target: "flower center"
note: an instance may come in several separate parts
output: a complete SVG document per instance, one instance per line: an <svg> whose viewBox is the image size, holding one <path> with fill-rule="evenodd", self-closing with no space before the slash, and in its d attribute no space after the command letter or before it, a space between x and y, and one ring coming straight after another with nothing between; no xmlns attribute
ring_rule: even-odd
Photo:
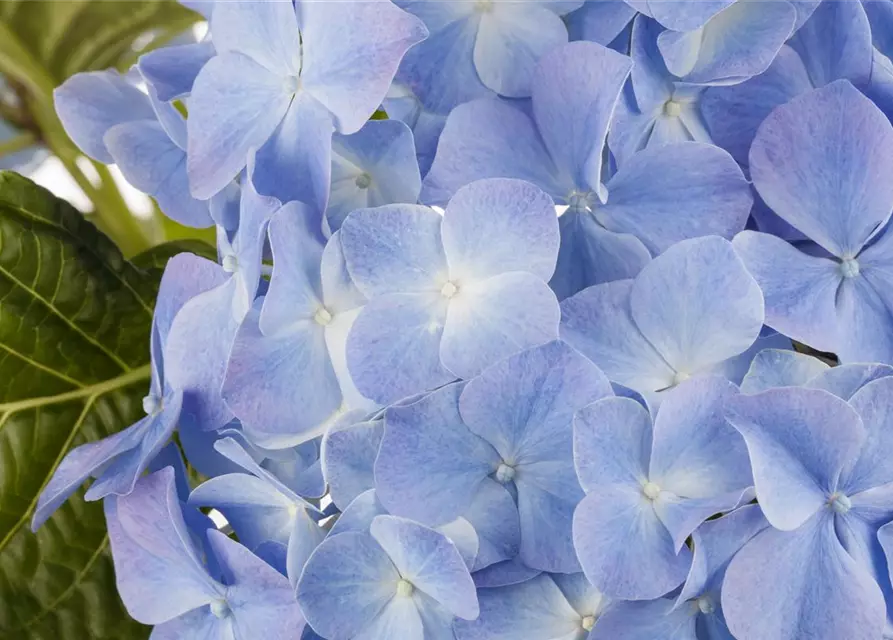
<svg viewBox="0 0 893 640"><path fill-rule="evenodd" d="M696 600L697 607L702 614L709 615L715 612L715 605L712 599L708 596L702 596Z"/></svg>
<svg viewBox="0 0 893 640"><path fill-rule="evenodd" d="M691 377L688 373L680 371L675 373L673 380L673 386L679 385L687 380Z"/></svg>
<svg viewBox="0 0 893 640"><path fill-rule="evenodd" d="M458 293L459 289L455 283L451 282L446 282L441 289L441 293L444 297L448 299L454 297Z"/></svg>
<svg viewBox="0 0 893 640"><path fill-rule="evenodd" d="M595 200L595 194L591 191L582 191L574 190L569 193L567 197L568 209L573 212L580 213L590 211L593 209Z"/></svg>
<svg viewBox="0 0 893 640"><path fill-rule="evenodd" d="M160 411L162 404L161 399L157 396L153 394L149 394L142 399L142 405L144 412L148 415L155 415Z"/></svg>
<svg viewBox="0 0 893 640"><path fill-rule="evenodd" d="M493 0L477 0L475 3L475 10L480 13L488 13L492 12L493 8Z"/></svg>
<svg viewBox="0 0 893 640"><path fill-rule="evenodd" d="M846 515L852 506L851 500L843 493L836 492L829 497L827 504L832 510L841 515Z"/></svg>
<svg viewBox="0 0 893 640"><path fill-rule="evenodd" d="M403 597L410 597L414 591L414 587L412 583L404 579L400 579L397 583L396 590L396 595Z"/></svg>
<svg viewBox="0 0 893 640"><path fill-rule="evenodd" d="M859 276L860 272L860 266L858 262L855 258L850 259L844 259L840 264L839 268L841 275L845 278L853 278Z"/></svg>
<svg viewBox="0 0 893 640"><path fill-rule="evenodd" d="M504 463L500 463L495 473L496 480L502 484L506 484L510 482L515 478L516 472L515 468Z"/></svg>
<svg viewBox="0 0 893 640"><path fill-rule="evenodd" d="M314 315L315 322L322 326L325 326L332 322L333 317L330 311L326 307L320 306Z"/></svg>
<svg viewBox="0 0 893 640"><path fill-rule="evenodd" d="M582 618L581 623L581 627L586 631L590 631L593 629L596 619L594 615L589 615Z"/></svg>
<svg viewBox="0 0 893 640"><path fill-rule="evenodd" d="M229 616L231 612L231 609L225 600L219 599L221 600L216 600L210 603L210 608L213 615L219 619L223 619Z"/></svg>
<svg viewBox="0 0 893 640"><path fill-rule="evenodd" d="M682 104L672 99L667 101L664 105L664 114L670 117L680 117L682 110Z"/></svg>
<svg viewBox="0 0 893 640"><path fill-rule="evenodd" d="M372 179L369 174L364 172L356 177L355 181L355 185L360 189L365 190L371 185Z"/></svg>
<svg viewBox="0 0 893 640"><path fill-rule="evenodd" d="M231 253L229 253L223 256L222 265L223 270L228 273L234 273L238 270L239 266L239 262L237 256Z"/></svg>
<svg viewBox="0 0 893 640"><path fill-rule="evenodd" d="M286 86L286 91L291 94L295 94L301 89L302 85L302 79L298 76L290 76L285 80Z"/></svg>
<svg viewBox="0 0 893 640"><path fill-rule="evenodd" d="M659 486L649 481L644 484L642 490L643 494L650 500L656 500L660 494L661 490Z"/></svg>

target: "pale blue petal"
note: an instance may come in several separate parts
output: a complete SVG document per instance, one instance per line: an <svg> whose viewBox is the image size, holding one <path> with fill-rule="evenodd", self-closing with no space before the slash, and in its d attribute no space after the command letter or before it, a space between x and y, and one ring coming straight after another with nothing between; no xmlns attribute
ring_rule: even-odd
<svg viewBox="0 0 893 640"><path fill-rule="evenodd" d="M285 2L267 2L260 4L254 2L228 1L216 3L210 22L215 48L220 53L237 52L248 56L269 71L283 77L300 74L301 69L301 43L298 28L298 21L294 8Z"/></svg>
<svg viewBox="0 0 893 640"><path fill-rule="evenodd" d="M476 71L483 84L500 95L517 98L530 96L536 64L545 54L567 42L568 36L566 27L559 16L539 2L521 3L494 3L489 11L483 13L479 18L478 32L473 52L473 58Z"/></svg>
<svg viewBox="0 0 893 640"><path fill-rule="evenodd" d="M360 494L374 487L373 467L383 435L383 425L381 421L367 421L332 429L324 437L322 451L325 478L329 488L329 493L334 503L343 510Z"/></svg>
<svg viewBox="0 0 893 640"><path fill-rule="evenodd" d="M843 280L837 292L836 303L838 318L838 342L835 350L841 362L848 363L877 362L893 362L893 332L891 332L891 308L893 308L893 298L886 289L888 284L884 275L874 281L870 271L880 272L887 265L873 264L873 270L866 264L866 276ZM878 289L878 283L882 288Z"/></svg>
<svg viewBox="0 0 893 640"><path fill-rule="evenodd" d="M357 133L347 136L336 136L333 140L333 157L332 180L326 217L330 230L337 230L347 215L353 210L397 203L414 203L418 201L421 184L421 179L412 130L399 120L368 121ZM369 177L368 185L361 181L362 176Z"/></svg>
<svg viewBox="0 0 893 640"><path fill-rule="evenodd" d="M664 104L673 97L675 81L667 69L657 45L657 37L663 30L659 23L642 14L634 19L630 42L630 56L634 62L631 74L631 87L637 111L652 118L656 109L663 109Z"/></svg>
<svg viewBox="0 0 893 640"><path fill-rule="evenodd" d="M375 478L378 497L389 511L434 526L447 523L462 515L470 506L479 486L484 482L494 482L487 477L495 471L500 461L498 454L487 442L472 433L461 420L458 404L461 385L450 385L432 393L412 404L389 408L385 415L385 433L375 464Z"/></svg>
<svg viewBox="0 0 893 640"><path fill-rule="evenodd" d="M607 184L609 195L606 205L595 207L594 215L599 222L611 231L635 235L655 256L679 241L702 236L715 235L730 239L745 227L753 202L750 187L740 169L729 154L711 145L692 142L686 142L663 147L645 149L630 157Z"/></svg>
<svg viewBox="0 0 893 640"><path fill-rule="evenodd" d="M188 137L187 169L192 193L196 198L207 199L221 191L246 166L250 152L259 148L268 140L285 116L292 98L283 79L265 69L251 59L239 53L228 53L213 57L202 69L195 81L189 103L190 116L187 121Z"/></svg>
<svg viewBox="0 0 893 640"><path fill-rule="evenodd" d="M824 88L800 96L774 111L762 124L751 149L750 166L755 186L765 201L779 216L836 256L844 258L854 257L893 210L893 184L882 178L893 170L893 128L881 112L848 82L837 81Z"/></svg>
<svg viewBox="0 0 893 640"><path fill-rule="evenodd" d="M751 347L737 356L726 360L705 371L707 373L724 377L737 385L741 385L755 357L762 351L771 349L792 351L794 349L792 341L787 337L765 326L760 336Z"/></svg>
<svg viewBox="0 0 893 640"><path fill-rule="evenodd" d="M354 638L385 609L394 596L399 573L387 554L369 534L349 532L327 538L310 557L297 585L297 600L310 626L317 632L328 638Z"/></svg>
<svg viewBox="0 0 893 640"><path fill-rule="evenodd" d="M303 57L301 75L304 89L323 104L334 116L338 132L348 134L358 131L382 102L406 51L427 37L428 31L420 20L388 1L360 2L309 2L300 4L300 17Z"/></svg>
<svg viewBox="0 0 893 640"><path fill-rule="evenodd" d="M825 390L844 400L848 401L856 392L871 381L887 377L893 376L893 367L881 364L844 364L828 369L808 382L807 387Z"/></svg>
<svg viewBox="0 0 893 640"><path fill-rule="evenodd" d="M461 188L454 195L445 209L441 231L451 281L458 281L459 287L466 280L480 280L508 272L519 271L527 272L547 281L553 274L559 247L559 229L553 201L547 194L528 182L508 179L488 179L477 181Z"/></svg>
<svg viewBox="0 0 893 640"><path fill-rule="evenodd" d="M435 529L454 544L460 555L466 567L469 571L473 569L479 549L479 539L475 530L471 523L462 516L453 521Z"/></svg>
<svg viewBox="0 0 893 640"><path fill-rule="evenodd" d="M172 468L166 468L142 479L130 495L112 498L105 501L106 518L115 566L117 588L131 616L145 624L159 624L222 597L224 588L210 577L200 562L182 515L180 503L176 493L174 472Z"/></svg>
<svg viewBox="0 0 893 640"><path fill-rule="evenodd" d="M214 45L208 41L159 48L140 56L137 66L142 76L155 90L159 99L163 101L175 100L191 93L194 81L201 69L216 53Z"/></svg>
<svg viewBox="0 0 893 640"><path fill-rule="evenodd" d="M696 634L697 610L690 607L673 610L673 599L659 599L645 602L621 602L600 616L589 640L705 640Z"/></svg>
<svg viewBox="0 0 893 640"><path fill-rule="evenodd" d="M631 316L630 307L630 294L633 288L633 280L624 280L590 287L561 303L562 321L560 328L561 338L580 351L603 370L611 381L641 392L648 392L665 389L673 384L675 373L654 348L642 335Z"/></svg>
<svg viewBox="0 0 893 640"><path fill-rule="evenodd" d="M372 522L377 515L388 515L387 511L377 498L375 489L368 489L352 500L337 518L329 533L330 536L348 532L368 533Z"/></svg>
<svg viewBox="0 0 893 640"><path fill-rule="evenodd" d="M722 594L723 611L730 630L739 640L768 640L778 638L816 638L822 640L841 638L881 638L885 617L885 606L881 591L868 572L859 566L841 546L834 532L833 518L826 512L812 517L795 531L787 532L767 529L752 540L734 558L727 571Z"/></svg>
<svg viewBox="0 0 893 640"><path fill-rule="evenodd" d="M555 273L549 283L559 300L563 300L590 286L626 279L634 278L651 259L651 254L641 241L633 235L616 233L607 230L599 224L589 211L579 212L568 210L559 219L561 240Z"/></svg>
<svg viewBox="0 0 893 640"><path fill-rule="evenodd" d="M727 403L726 418L745 438L752 463L757 497L766 516L775 528L789 531L795 529L825 507L830 495L837 490L840 475L850 459L857 455L866 438L866 432L858 415L849 405L826 391L789 387L769 390L755 395L740 395Z"/></svg>
<svg viewBox="0 0 893 640"><path fill-rule="evenodd" d="M537 67L532 98L534 115L539 130L552 157L563 172L573 177L574 187L595 191L604 199L602 180L603 153L609 124L624 84L631 71L632 63L627 57L594 43L576 42L557 49L546 56Z"/></svg>
<svg viewBox="0 0 893 640"><path fill-rule="evenodd" d="M639 0L630 3L634 5L642 5L639 10L653 17L665 27L677 31L694 31L703 27L715 16L725 8L733 4L736 0L701 0L691 1L669 0L647 0L643 3Z"/></svg>
<svg viewBox="0 0 893 640"><path fill-rule="evenodd" d="M619 36L635 15L635 9L622 0L592 0L586 2L577 10L565 16L565 20L571 41L584 40L595 42L606 46Z"/></svg>
<svg viewBox="0 0 893 640"><path fill-rule="evenodd" d="M541 575L522 583L500 588L483 589L479 590L480 616L472 622L457 621L454 626L457 640L515 640L522 638L576 639L580 628L580 614L572 608L565 596L548 575Z"/></svg>
<svg viewBox="0 0 893 640"><path fill-rule="evenodd" d="M838 263L828 259L807 255L783 240L764 233L744 231L735 238L734 246L749 271L759 284L765 298L766 324L787 336L820 350L835 351L839 345L836 300L837 291L843 279Z"/></svg>
<svg viewBox="0 0 893 640"><path fill-rule="evenodd" d="M55 89L53 94L56 111L69 137L87 155L103 163L112 164L114 160L103 142L104 134L115 125L141 120L154 120L155 116L147 96L132 85L123 76L112 70L76 74Z"/></svg>
<svg viewBox="0 0 893 640"><path fill-rule="evenodd" d="M476 572L472 576L478 589L485 589L501 587L523 583L542 573L524 565L519 558L515 558L498 563Z"/></svg>
<svg viewBox="0 0 893 640"><path fill-rule="evenodd" d="M388 640L398 637L408 640L424 640L426 629L420 615L419 606L414 599L394 597L377 617L353 638L357 640Z"/></svg>
<svg viewBox="0 0 893 640"><path fill-rule="evenodd" d="M817 358L791 350L771 349L765 349L756 355L741 385L742 392L750 394L757 393L776 387L793 386L802 386L818 375L829 369L829 365Z"/></svg>
<svg viewBox="0 0 893 640"><path fill-rule="evenodd" d="M582 487L588 492L598 492L602 487L614 485L639 486L647 480L653 440L651 418L647 410L634 400L627 398L606 398L578 411L574 420L574 463Z"/></svg>
<svg viewBox="0 0 893 640"><path fill-rule="evenodd" d="M579 505L574 516L573 530L576 549L585 574L592 584L609 596L627 599L652 599L665 594L684 582L691 562L691 552L684 545L677 555L672 538L656 515L651 503L643 494L640 488L620 485L603 485L587 495Z"/></svg>
<svg viewBox="0 0 893 640"><path fill-rule="evenodd" d="M356 286L348 271L343 251L340 231L335 231L329 239L323 251L320 267L320 276L323 301L336 314L360 308L367 300Z"/></svg>
<svg viewBox="0 0 893 640"><path fill-rule="evenodd" d="M441 216L428 207L396 204L356 211L347 218L341 228L341 243L349 272L360 291L369 298L383 294L427 291L438 292L447 279L447 265L441 238Z"/></svg>
<svg viewBox="0 0 893 640"><path fill-rule="evenodd" d="M310 556L313 552L326 537L328 532L320 526L306 509L299 509L294 519L293 526L288 538L286 561L286 571L290 584L295 587Z"/></svg>
<svg viewBox="0 0 893 640"><path fill-rule="evenodd" d="M796 10L787 2L753 2L745 0L730 5L704 25L703 31L683 33L668 31L658 37L658 43L670 72L688 82L702 84L739 82L761 73L769 67L780 49L792 32L796 17ZM687 40L694 35L694 52ZM703 5L699 2L689 2L688 6Z"/></svg>
<svg viewBox="0 0 893 640"><path fill-rule="evenodd" d="M446 368L459 377L467 379L477 374L487 366L524 349L543 344L558 337L558 328L561 312L555 295L541 279L526 272L509 272L466 285L459 282L459 293L449 301L440 349L441 360Z"/></svg>
<svg viewBox="0 0 893 640"><path fill-rule="evenodd" d="M893 421L893 378L886 377L869 383L863 387L849 399L849 403L860 416L867 435L857 458L849 461L842 471L840 481L841 488L848 496L893 482L893 461L888 453L893 445L893 429L889 429Z"/></svg>
<svg viewBox="0 0 893 640"><path fill-rule="evenodd" d="M440 350L441 338L446 317L446 299L438 292L432 293L390 294L374 299L360 312L347 337L346 355L347 365L354 383L361 394L383 405L447 383L456 378L441 363Z"/></svg>
<svg viewBox="0 0 893 640"><path fill-rule="evenodd" d="M299 92L292 101L277 128L254 155L254 164L251 173L252 179L260 193L273 196L285 203L296 200L309 206L317 233L321 233L323 212L327 204L331 173L331 151L333 127L331 117L322 104L305 92Z"/></svg>
<svg viewBox="0 0 893 640"><path fill-rule="evenodd" d="M521 534L518 508L510 492L498 482L488 481L479 485L469 507L463 511L462 517L474 526L478 539L478 552L472 569L478 571L484 568L517 557L520 548Z"/></svg>
<svg viewBox="0 0 893 640"><path fill-rule="evenodd" d="M480 614L474 585L464 561L453 543L440 533L407 519L388 515L380 515L373 520L370 530L371 534L387 553L402 576L421 591L435 600L453 614L464 619L474 619Z"/></svg>
<svg viewBox="0 0 893 640"><path fill-rule="evenodd" d="M445 205L459 188L480 178L515 178L529 181L543 189L554 198L562 198L575 187L570 174L560 172L551 158L534 122L524 111L507 102L494 99L480 99L459 106L449 114L438 143L436 156L424 180L420 200L429 204Z"/></svg>
<svg viewBox="0 0 893 640"><path fill-rule="evenodd" d="M233 618L220 619L213 615L209 606L193 610L179 617L154 627L150 636L150 640L180 640L187 637L196 640L238 640L235 635Z"/></svg>

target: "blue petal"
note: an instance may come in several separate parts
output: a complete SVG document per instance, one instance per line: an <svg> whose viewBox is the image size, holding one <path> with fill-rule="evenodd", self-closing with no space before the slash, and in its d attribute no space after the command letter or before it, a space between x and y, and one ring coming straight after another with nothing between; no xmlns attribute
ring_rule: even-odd
<svg viewBox="0 0 893 640"><path fill-rule="evenodd" d="M734 558L727 571L722 594L723 611L730 630L739 640L759 640L808 637L824 640L840 638L881 637L885 618L885 607L882 593L868 572L858 566L840 544L834 532L833 519L827 512L813 516L795 531L787 532L767 529L752 540Z"/></svg>
<svg viewBox="0 0 893 640"><path fill-rule="evenodd" d="M501 95L518 98L530 96L532 80L537 63L545 54L567 42L568 37L567 30L560 17L538 2L522 3L495 3L490 10L482 13L478 19L478 32L473 52L474 65L479 77L485 86Z"/></svg>
<svg viewBox="0 0 893 640"><path fill-rule="evenodd" d="M770 65L780 49L792 32L797 13L788 2L755 3L746 1L733 3L705 24L702 31L681 33L669 30L659 36L658 43L670 71L688 82L702 84L740 82L765 71ZM696 2L687 4L691 6L704 4Z"/></svg>
<svg viewBox="0 0 893 640"><path fill-rule="evenodd" d="M191 93L194 81L203 66L215 55L216 51L213 44L209 42L184 44L158 48L139 57L138 66L140 73L156 92L159 99L163 101L171 101Z"/></svg>
<svg viewBox="0 0 893 640"><path fill-rule="evenodd" d="M883 378L893 376L893 367L881 364L845 364L831 368L816 376L805 385L809 387L827 391L844 400L848 401L857 391L870 382Z"/></svg>
<svg viewBox="0 0 893 640"><path fill-rule="evenodd" d="M324 474L329 487L329 493L334 503L343 510L360 494L374 487L373 467L383 435L383 425L381 421L367 421L332 429L325 435L322 448L323 454Z"/></svg>
<svg viewBox="0 0 893 640"><path fill-rule="evenodd" d="M686 607L674 611L672 599L658 599L645 602L621 602L608 610L598 620L589 639L596 640L700 640L702 636L696 635L697 608ZM719 640L710 638L705 640Z"/></svg>
<svg viewBox="0 0 893 640"><path fill-rule="evenodd" d="M480 99L461 105L452 111L447 119L438 143L436 156L424 180L420 199L425 203L444 205L460 187L482 178L515 178L529 181L543 189L554 198L562 198L574 188L572 176L559 170L550 156L534 122L525 112L508 102L492 99Z"/></svg>
<svg viewBox="0 0 893 640"><path fill-rule="evenodd" d="M893 420L893 378L888 377L871 382L864 386L849 399L849 403L860 416L867 435L857 458L850 460L841 473L840 486L842 490L851 495L893 482L893 462L887 454L893 445L890 439L893 433L889 427Z"/></svg>
<svg viewBox="0 0 893 640"><path fill-rule="evenodd" d="M297 585L297 600L308 622L317 633L329 638L351 638L357 635L382 612L395 595L396 585L401 576L387 554L369 534L350 532L328 537L311 556Z"/></svg>
<svg viewBox="0 0 893 640"><path fill-rule="evenodd" d="M761 126L750 152L750 166L755 186L766 203L781 217L831 253L842 258L853 258L893 211L893 186L882 178L893 170L893 128L880 111L848 82L838 81L826 87L800 96L774 111Z"/></svg>
<svg viewBox="0 0 893 640"><path fill-rule="evenodd" d="M159 123L154 121L140 121L116 125L103 136L106 147L124 176L133 186L155 198L163 212L169 217L187 226L203 228L213 225L207 202L193 198L190 192L186 170L186 153L173 142Z"/></svg>
<svg viewBox="0 0 893 640"><path fill-rule="evenodd" d="M644 13L654 18L665 27L677 31L692 31L700 29L725 8L733 4L736 0L704 0L694 1L664 0L645 0L644 3L638 0L631 3Z"/></svg>
<svg viewBox="0 0 893 640"><path fill-rule="evenodd" d="M269 71L279 76L299 75L301 68L301 44L296 13L288 3L276 2L259 4L252 2L229 1L216 4L210 20L215 49L220 53L236 52L249 57Z"/></svg>
<svg viewBox="0 0 893 640"><path fill-rule="evenodd" d="M391 294L380 297L367 304L357 318L347 338L346 357L350 374L360 393L383 405L420 392L446 384L456 377L441 364L440 346L444 323L446 319L445 299L439 293L415 294Z"/></svg>
<svg viewBox="0 0 893 640"><path fill-rule="evenodd" d="M441 216L430 208L413 205L388 205L372 209L356 211L346 219L341 229L341 242L348 269L359 290L369 298L387 293L429 291L437 292L447 279L447 266L441 239Z"/></svg>
<svg viewBox="0 0 893 640"><path fill-rule="evenodd" d="M546 282L554 272L560 239L557 220L553 201L547 194L528 182L508 179L484 179L463 187L456 192L445 209L441 230L443 243L451 280L480 280L508 272L521 271L533 274Z"/></svg>
<svg viewBox="0 0 893 640"><path fill-rule="evenodd" d="M745 227L753 202L750 187L736 163L727 153L711 145L691 142L643 150L630 157L608 183L608 202L595 208L594 215L599 222L611 231L635 235L655 256L679 241L702 236L715 235L730 239Z"/></svg>
<svg viewBox="0 0 893 640"><path fill-rule="evenodd" d="M519 558L515 558L498 563L476 572L472 576L478 589L496 588L523 583L542 573L524 565Z"/></svg>
<svg viewBox="0 0 893 640"><path fill-rule="evenodd" d="M582 7L571 13L566 15L564 20L567 26L570 41L585 40L598 43L607 46L620 35L636 14L635 9L622 0L596 0L583 3Z"/></svg>
<svg viewBox="0 0 893 640"><path fill-rule="evenodd" d="M305 92L299 92L293 99L277 128L255 154L251 176L259 192L275 197L283 202L297 200L309 206L316 232L321 233L323 212L326 208L331 177L331 150L333 127L331 117L323 105Z"/></svg>
<svg viewBox="0 0 893 640"><path fill-rule="evenodd" d="M721 376L740 386L746 375L755 357L764 350L783 350L790 351L794 349L792 341L785 336L765 326L760 336L751 347L737 356L724 361L706 371L708 373Z"/></svg>
<svg viewBox="0 0 893 640"><path fill-rule="evenodd" d="M630 296L631 314L642 333L675 371L689 375L741 353L750 347L759 335L764 320L763 297L756 281L750 276L729 242L717 237L705 237L679 243L648 264L634 281Z"/></svg>
<svg viewBox="0 0 893 640"><path fill-rule="evenodd" d="M326 219L330 230L337 230L349 213L357 209L375 207L387 204L417 202L421 186L421 179L412 130L399 120L368 121L357 133L347 136L336 136L333 140L333 156L332 177Z"/></svg>
<svg viewBox="0 0 893 640"><path fill-rule="evenodd" d="M472 433L461 420L458 404L460 385L451 385L433 392L413 404L389 408L385 415L385 432L375 464L375 478L378 497L389 511L434 526L452 521L470 507L473 498L482 482L493 482L486 477L497 469L500 457L487 442Z"/></svg>
<svg viewBox="0 0 893 640"><path fill-rule="evenodd" d="M741 395L727 402L726 418L745 438L750 455L758 500L762 509L774 527L787 531L796 529L818 511L825 509L830 496L837 490L841 473L851 459L857 455L866 438L866 431L858 415L849 405L825 391L790 387L769 390L755 395Z"/></svg>
<svg viewBox="0 0 893 640"><path fill-rule="evenodd" d="M330 535L339 535L347 532L368 533L372 522L378 515L388 515L387 511L378 499L374 489L368 489L352 500L338 517L330 531Z"/></svg>
<svg viewBox="0 0 893 640"><path fill-rule="evenodd" d="M478 487L469 507L463 511L462 518L468 521L473 526L478 537L478 552L472 569L479 573L481 569L517 557L520 548L521 534L518 508L510 492L503 486L496 482L483 482Z"/></svg>
<svg viewBox="0 0 893 640"><path fill-rule="evenodd" d="M741 385L742 392L750 394L757 393L776 387L791 386L802 386L819 374L829 369L829 365L814 357L794 351L777 349L765 349L757 354Z"/></svg>
<svg viewBox="0 0 893 640"><path fill-rule="evenodd" d="M190 543L191 538L183 518L179 501L176 494L174 472L172 468L166 468L142 479L130 495L106 499L104 504L111 546L115 562L116 582L120 594L131 616L145 624L158 624L218 599L223 595L224 587L213 580L202 565L197 552Z"/></svg>
<svg viewBox="0 0 893 640"><path fill-rule="evenodd" d="M573 525L574 541L581 564L589 581L607 595L627 599L652 599L665 594L683 583L690 567L692 553L684 545L677 555L672 538L655 513L650 501L643 495L640 486L602 485L586 496L576 509Z"/></svg>
<svg viewBox="0 0 893 640"><path fill-rule="evenodd" d="M562 592L548 575L541 575L522 583L505 587L479 590L480 616L472 622L457 621L455 628L457 640L515 640L519 638L575 638L580 628L581 616L571 606Z"/></svg>
<svg viewBox="0 0 893 640"><path fill-rule="evenodd" d="M115 125L141 120L154 120L155 116L147 96L129 83L124 77L112 70L76 74L68 79L53 92L56 111L68 135L81 150L89 156L103 163L110 164L115 162L103 141L105 133Z"/></svg>
<svg viewBox="0 0 893 640"><path fill-rule="evenodd" d="M202 69L195 81L189 102L190 116L187 121L188 137L187 170L193 195L201 199L207 199L221 191L246 166L250 152L259 148L270 138L284 117L292 100L283 78L265 69L248 57L238 53L216 55Z"/></svg>
<svg viewBox="0 0 893 640"><path fill-rule="evenodd" d="M323 104L334 116L339 133L350 134L358 131L381 103L405 53L429 34L420 19L387 2L310 2L301 4L301 32L303 55L301 74L304 89Z"/></svg>
<svg viewBox="0 0 893 640"><path fill-rule="evenodd" d="M561 240L555 273L549 283L559 300L563 300L590 286L620 280L634 278L651 259L651 254L639 239L632 235L615 233L607 230L598 223L593 215L587 211L576 212L569 209L559 219Z"/></svg>
<svg viewBox="0 0 893 640"><path fill-rule="evenodd" d="M478 618L479 611L475 587L464 561L453 543L441 534L412 521L389 515L380 515L373 520L370 530L371 534L390 557L402 577L458 617L468 620Z"/></svg>
<svg viewBox="0 0 893 640"><path fill-rule="evenodd" d="M602 172L603 154L608 127L623 86L633 66L627 57L594 43L576 42L557 49L545 57L537 67L532 98L535 119L546 146L558 167L571 176L577 188L594 190L603 199Z"/></svg>

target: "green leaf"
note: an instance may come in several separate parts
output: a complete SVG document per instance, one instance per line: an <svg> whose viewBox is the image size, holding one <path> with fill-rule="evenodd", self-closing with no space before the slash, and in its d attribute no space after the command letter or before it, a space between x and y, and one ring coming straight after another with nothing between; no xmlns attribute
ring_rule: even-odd
<svg viewBox="0 0 893 640"><path fill-rule="evenodd" d="M187 239L168 242L156 246L133 257L130 262L136 267L144 271L153 270L163 270L169 259L180 253L189 252L216 262L218 258L216 248L203 241L194 239Z"/></svg>
<svg viewBox="0 0 893 640"><path fill-rule="evenodd" d="M148 390L151 318L163 260L161 250L141 269L123 259L117 248L69 205L17 174L0 172L0 639L5 640L126 640L146 638L149 630L130 619L117 596L101 503L84 503L81 491L35 534L30 532L30 522L38 495L66 453L84 442L97 440L126 427L141 416L141 399Z"/></svg>

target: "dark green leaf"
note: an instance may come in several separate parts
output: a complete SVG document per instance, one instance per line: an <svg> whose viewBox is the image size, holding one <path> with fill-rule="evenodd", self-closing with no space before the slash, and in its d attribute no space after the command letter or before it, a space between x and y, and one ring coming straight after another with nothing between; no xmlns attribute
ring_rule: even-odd
<svg viewBox="0 0 893 640"><path fill-rule="evenodd" d="M129 619L117 596L101 504L84 502L79 492L35 535L29 529L36 498L65 454L75 446L107 436L134 422L141 414L140 400L148 390L149 363L148 350L153 302L157 293L159 268L140 269L123 259L119 251L72 207L31 182L12 173L0 172L0 637L4 640L127 640L147 637L148 630Z"/></svg>
<svg viewBox="0 0 893 640"><path fill-rule="evenodd" d="M180 253L189 252L216 262L218 258L216 248L201 240L191 239L184 239L165 243L154 247L133 257L131 261L133 265L142 270L163 270L169 259Z"/></svg>

